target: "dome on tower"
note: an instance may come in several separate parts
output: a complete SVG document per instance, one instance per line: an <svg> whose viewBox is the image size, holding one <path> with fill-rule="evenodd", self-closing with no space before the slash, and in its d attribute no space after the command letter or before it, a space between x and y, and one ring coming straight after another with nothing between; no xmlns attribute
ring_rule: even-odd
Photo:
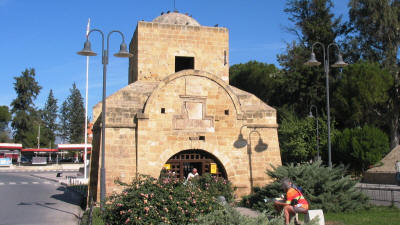
<svg viewBox="0 0 400 225"><path fill-rule="evenodd" d="M152 22L159 23L170 24L185 25L196 26L200 26L200 24L193 18L185 14L183 14L176 12L168 12L170 13L165 13L159 16L152 21Z"/></svg>

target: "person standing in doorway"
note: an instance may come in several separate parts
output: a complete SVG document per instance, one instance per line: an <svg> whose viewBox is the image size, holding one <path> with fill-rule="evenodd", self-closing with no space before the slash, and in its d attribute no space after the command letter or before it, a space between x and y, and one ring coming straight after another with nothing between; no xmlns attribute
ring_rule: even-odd
<svg viewBox="0 0 400 225"><path fill-rule="evenodd" d="M193 167L192 172L189 173L186 181L189 181L197 176L199 176L199 175L196 168L194 168Z"/></svg>

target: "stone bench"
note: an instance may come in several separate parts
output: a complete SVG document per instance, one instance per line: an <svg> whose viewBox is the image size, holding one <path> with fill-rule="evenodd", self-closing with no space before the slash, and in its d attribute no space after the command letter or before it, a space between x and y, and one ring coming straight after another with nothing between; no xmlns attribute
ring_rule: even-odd
<svg viewBox="0 0 400 225"><path fill-rule="evenodd" d="M319 217L319 223L317 224L321 225L325 225L323 210L321 209L317 209L315 210L308 210L308 212L305 216L304 221L307 222L308 222L317 217Z"/></svg>

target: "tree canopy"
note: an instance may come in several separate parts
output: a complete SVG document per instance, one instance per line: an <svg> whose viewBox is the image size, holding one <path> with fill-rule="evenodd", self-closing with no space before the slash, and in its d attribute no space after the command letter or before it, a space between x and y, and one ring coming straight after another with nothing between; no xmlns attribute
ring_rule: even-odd
<svg viewBox="0 0 400 225"><path fill-rule="evenodd" d="M50 146L55 146L55 143L56 133L58 129L57 118L58 108L57 103L57 99L55 99L53 93L52 89L51 88L44 108L41 114L43 123L46 129L44 134L48 139L50 142Z"/></svg>
<svg viewBox="0 0 400 225"><path fill-rule="evenodd" d="M13 115L11 126L12 126L14 133L14 141L18 143L22 143L24 147L34 147L36 142L36 138L32 138L34 132L34 125L39 122L39 116L34 104L34 101L38 95L41 89L41 87L35 79L35 71L32 67L31 69L27 69L20 74L22 75L15 77L14 90L16 91L17 97L12 101L11 106L11 112Z"/></svg>
<svg viewBox="0 0 400 225"><path fill-rule="evenodd" d="M287 29L296 35L301 45L311 45L317 41L324 43L330 43L334 41L338 35L342 32L341 17L335 18L331 10L334 6L331 0L289 0L286 4L285 12L289 15L289 19L295 26Z"/></svg>
<svg viewBox="0 0 400 225"><path fill-rule="evenodd" d="M386 104L389 100L389 90L393 84L393 80L389 71L382 69L378 63L366 62L361 61L350 65L344 69L340 79L337 83L337 87L332 99L332 113L338 122L338 126L342 128L347 128L362 126L368 124L383 128L385 127L386 123L382 120L376 119L384 116L386 113Z"/></svg>
<svg viewBox="0 0 400 225"><path fill-rule="evenodd" d="M9 111L9 110L8 106L0 106L0 142L8 142L10 141L8 129L8 125L11 119L11 114Z"/></svg>
<svg viewBox="0 0 400 225"><path fill-rule="evenodd" d="M70 90L70 94L66 100L64 101L60 110L60 118L61 124L60 129L60 133L63 138L70 143L82 143L84 139L85 117L83 102L83 99L80 93L79 89L76 88L76 84L74 82Z"/></svg>
<svg viewBox="0 0 400 225"><path fill-rule="evenodd" d="M400 113L400 76L399 78L400 66L398 55L400 44L400 0L351 0L349 4L350 8L349 14L351 27L356 41L356 46L361 50L360 58L378 62L391 73L394 82L389 92L390 97L387 103L388 112L386 116L389 129L391 148L399 145Z"/></svg>
<svg viewBox="0 0 400 225"><path fill-rule="evenodd" d="M337 55L340 50L351 65L342 69L330 68L329 78L330 88L330 106L333 123L338 130L333 130L331 138L335 139L343 130L369 126L382 130L390 136L392 147L398 143L400 102L399 93L399 66L398 53L400 34L399 36L399 0L350 0L349 22L341 22L341 16L335 16L332 12L333 2L329 0L288 0L285 10L293 26L286 29L296 35L297 40L287 44L286 50L277 56L280 69L271 64L252 61L231 66L230 73L230 84L252 93L270 105L278 109L279 136L282 158L284 163L291 162L308 161L315 156L315 143L311 144L316 138L312 136L315 129L306 117L311 105L315 105L320 114L321 154L323 158L327 151L326 138L326 121L324 122L326 111L326 79L323 67L308 67L303 64L310 58L311 46L317 41L322 43L326 46L331 43L338 42L341 49L329 48L329 66L337 60ZM323 63L323 51L319 45L315 45L314 52L317 56L317 60ZM341 154L350 156L352 147L348 141L348 151L342 150ZM369 165L372 161L364 157L364 165ZM363 154L371 154L366 147ZM356 170L364 168L355 166Z"/></svg>

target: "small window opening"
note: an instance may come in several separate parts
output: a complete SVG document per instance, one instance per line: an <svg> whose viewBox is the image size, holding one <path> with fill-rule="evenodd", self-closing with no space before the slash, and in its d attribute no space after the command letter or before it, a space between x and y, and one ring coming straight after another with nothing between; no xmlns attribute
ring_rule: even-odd
<svg viewBox="0 0 400 225"><path fill-rule="evenodd" d="M225 49L224 51L224 65L228 64L227 63L227 53Z"/></svg>
<svg viewBox="0 0 400 225"><path fill-rule="evenodd" d="M161 113L164 114L165 114L165 108L161 108Z"/></svg>
<svg viewBox="0 0 400 225"><path fill-rule="evenodd" d="M175 72L179 72L179 71L187 69L194 69L194 57L187 57L179 56L175 56Z"/></svg>
<svg viewBox="0 0 400 225"><path fill-rule="evenodd" d="M199 140L205 141L205 136L199 136Z"/></svg>
<svg viewBox="0 0 400 225"><path fill-rule="evenodd" d="M227 115L229 115L229 110L224 110L224 114Z"/></svg>

